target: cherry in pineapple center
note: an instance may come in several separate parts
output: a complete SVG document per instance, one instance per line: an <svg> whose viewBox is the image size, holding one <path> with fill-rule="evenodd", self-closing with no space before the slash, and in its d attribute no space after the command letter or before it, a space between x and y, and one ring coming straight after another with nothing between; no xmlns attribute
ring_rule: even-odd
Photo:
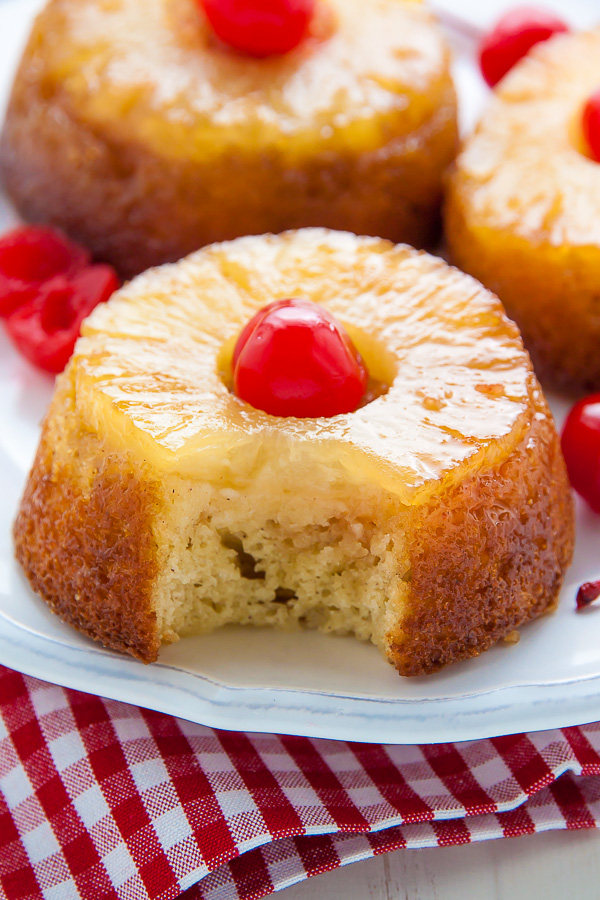
<svg viewBox="0 0 600 900"><path fill-rule="evenodd" d="M345 328L325 309L312 301L294 298L276 301L258 311L242 330L235 345L231 364L234 394L253 406L275 416L305 418L329 417L354 411L365 402L369 380L367 366Z"/></svg>

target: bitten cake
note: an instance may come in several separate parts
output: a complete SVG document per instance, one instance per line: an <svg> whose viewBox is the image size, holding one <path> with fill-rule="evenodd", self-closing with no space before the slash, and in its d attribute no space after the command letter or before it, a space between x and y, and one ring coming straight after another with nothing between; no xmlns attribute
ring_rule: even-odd
<svg viewBox="0 0 600 900"><path fill-rule="evenodd" d="M290 52L258 59L233 49L216 38L198 0L51 0L37 20L15 81L2 138L0 162L5 187L25 219L57 226L128 277L152 265L175 260L210 242L310 225L344 229L424 246L437 234L442 175L456 151L456 104L447 48L429 11L412 0L318 0L304 38Z"/></svg>
<svg viewBox="0 0 600 900"><path fill-rule="evenodd" d="M64 620L105 645L151 662L162 643L231 623L310 628L372 640L402 675L418 675L481 652L527 621L554 607L574 542L572 501L555 428L517 329L496 298L475 281L432 256L383 241L315 228L274 236L249 237L209 247L177 263L145 273L118 291L86 320L72 360L59 379L15 526L16 554L33 587ZM264 413L240 399L231 389L231 350L245 325L263 305L294 296L317 303L345 327L379 389L373 400L352 412L325 418L294 418Z"/></svg>
<svg viewBox="0 0 600 900"><path fill-rule="evenodd" d="M452 261L497 293L511 316L517 320L539 376L552 385L579 392L600 389L600 319L598 312L600 260L600 164L591 158L583 136L582 113L590 95L600 87L600 28L592 32L558 36L538 46L502 80L475 133L466 140L450 181L446 213L446 230Z"/></svg>

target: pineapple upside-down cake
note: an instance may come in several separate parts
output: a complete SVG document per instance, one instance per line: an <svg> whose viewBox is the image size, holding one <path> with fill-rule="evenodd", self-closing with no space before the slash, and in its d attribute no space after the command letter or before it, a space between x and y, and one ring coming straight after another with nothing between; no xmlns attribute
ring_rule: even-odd
<svg viewBox="0 0 600 900"><path fill-rule="evenodd" d="M64 620L103 644L151 663L164 643L231 623L313 628L372 640L402 675L419 675L481 652L554 605L572 552L574 511L555 427L518 332L495 297L474 280L429 255L381 240L308 228L278 236L248 237L206 248L176 264L148 271L122 288L86 320L72 360L59 379L15 526L17 556L33 587ZM354 411L318 418L271 415L246 403L232 390L231 361L235 342L249 320L266 304L295 297L316 303L345 327L379 389Z"/></svg>

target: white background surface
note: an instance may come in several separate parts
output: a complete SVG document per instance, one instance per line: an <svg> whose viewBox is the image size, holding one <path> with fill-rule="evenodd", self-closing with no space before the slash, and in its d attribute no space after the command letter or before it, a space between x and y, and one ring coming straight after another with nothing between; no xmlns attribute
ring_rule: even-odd
<svg viewBox="0 0 600 900"><path fill-rule="evenodd" d="M285 893L286 900L306 900L317 897L321 900L390 900L398 898L409 900L509 900L522 900L540 897L550 900L573 898L580 900L597 900L600 896L600 835L595 832L555 832L533 837L485 842L478 845L440 849L401 851L351 866L288 889ZM471 0L438 0L436 6L466 17L478 25L486 26L508 4L502 0L475 2ZM600 6L596 0L544 0L544 6L555 8L575 24L583 26L600 17ZM464 66L457 66L457 79L463 91L477 100L483 92L482 85L473 83ZM5 35L2 44L3 54L13 55L16 51L14 36ZM21 6L35 6L35 0L18 0ZM462 120L468 124L471 119L467 110ZM0 565L0 582L7 576ZM31 375L31 382L37 385L37 376ZM6 223L0 214L0 229Z"/></svg>

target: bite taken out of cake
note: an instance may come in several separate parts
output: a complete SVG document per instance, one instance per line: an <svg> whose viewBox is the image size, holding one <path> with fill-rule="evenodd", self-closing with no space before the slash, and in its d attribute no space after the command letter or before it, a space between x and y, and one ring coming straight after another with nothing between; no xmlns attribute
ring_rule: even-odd
<svg viewBox="0 0 600 900"><path fill-rule="evenodd" d="M443 173L455 155L457 143L456 100L449 65L449 51L431 13L416 0L309 0L270 3L270 8L306 8L304 31L295 33L296 45L261 45L268 22L253 30L257 46L238 41L252 32L240 22L222 21L237 5L204 0L49 0L34 26L15 81L0 145L0 168L4 186L26 221L57 226L127 278L153 265L176 260L206 244L240 236L310 226L327 226L425 246L438 236ZM239 15L259 15L264 2L237 4Z"/></svg>
<svg viewBox="0 0 600 900"><path fill-rule="evenodd" d="M573 505L555 427L517 329L494 296L475 281L430 255L381 240L308 228L278 236L248 237L206 248L176 264L149 271L122 288L86 320L72 360L59 380L15 525L16 554L33 587L64 620L103 644L151 663L164 643L231 623L313 628L373 641L402 675L419 675L482 652L526 622L554 608L573 546ZM359 355L347 357L351 390L371 376L362 405L335 416L320 406L317 417L272 415L236 396L247 391L263 314L244 332L248 322L267 304L290 299L319 306L318 321L332 321L328 341L340 322Z"/></svg>

